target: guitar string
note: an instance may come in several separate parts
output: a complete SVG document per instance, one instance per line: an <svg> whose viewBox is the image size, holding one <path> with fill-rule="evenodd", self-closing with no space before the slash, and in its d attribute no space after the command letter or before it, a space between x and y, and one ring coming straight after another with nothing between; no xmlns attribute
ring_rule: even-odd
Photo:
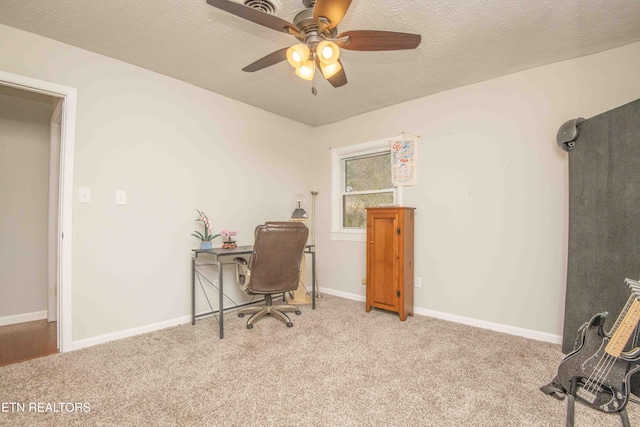
<svg viewBox="0 0 640 427"><path fill-rule="evenodd" d="M605 360L605 368L598 371L602 374L596 379L598 380L593 382L592 387L590 387L588 391L595 395L596 392L601 388L605 381L608 377L612 369L616 362L620 358L609 354L610 353L606 353L606 356L600 360Z"/></svg>
<svg viewBox="0 0 640 427"><path fill-rule="evenodd" d="M591 394L595 395L601 388L609 374L617 359L613 356L606 354L607 355L600 361L605 360L605 367L597 372L601 374L591 383L591 386L587 389Z"/></svg>
<svg viewBox="0 0 640 427"><path fill-rule="evenodd" d="M596 394L601 388L619 357L616 357L606 352L606 346L602 356L589 376L582 389L585 390L593 396L591 403L595 402ZM628 279L624 281L632 288L632 293L629 298L623 309L619 315L613 327L608 335L612 337L619 327L636 298L640 298L640 289L633 285L638 283L629 283ZM640 319L640 313L636 312L633 321L626 323L627 331L631 326L632 322L635 330Z"/></svg>
<svg viewBox="0 0 640 427"><path fill-rule="evenodd" d="M588 392L595 395L601 387L609 373L615 363L615 358L606 351L606 346L603 351L603 355L599 360L585 384ZM630 303L625 306L625 308L619 317L612 331L617 331L622 318L625 316L633 300L630 297Z"/></svg>
<svg viewBox="0 0 640 427"><path fill-rule="evenodd" d="M610 371L612 365L611 360L612 357L609 354L605 353L604 357L601 358L589 377L585 383L583 387L588 393L592 394L595 398L598 391L601 387L607 374L605 371ZM599 366L603 364L606 366Z"/></svg>
<svg viewBox="0 0 640 427"><path fill-rule="evenodd" d="M598 363L592 374L596 372L601 373L594 381L590 377L587 383L591 382L591 383L587 390L593 395L600 389L609 375L616 362L620 358L607 353ZM640 319L640 315L636 312L623 327L628 332L632 332ZM605 364L604 368L598 367L604 360Z"/></svg>
<svg viewBox="0 0 640 427"><path fill-rule="evenodd" d="M616 361L612 360L609 354L605 352L596 365L582 388L591 394L595 396L597 392L601 387L606 377L609 373ZM611 335L616 331L634 301L634 295L631 295L617 319L611 331ZM604 370L608 371L605 374ZM603 364L606 366L599 366Z"/></svg>
<svg viewBox="0 0 640 427"><path fill-rule="evenodd" d="M586 383L587 387L587 391L594 395L595 395L600 388L601 388L618 358L610 354L605 352L602 357L598 362L592 373ZM592 374L596 374L595 378Z"/></svg>

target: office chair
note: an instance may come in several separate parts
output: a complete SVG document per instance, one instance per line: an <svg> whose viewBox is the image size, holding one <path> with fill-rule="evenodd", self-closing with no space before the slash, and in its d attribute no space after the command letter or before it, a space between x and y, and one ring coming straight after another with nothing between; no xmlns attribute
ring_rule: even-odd
<svg viewBox="0 0 640 427"><path fill-rule="evenodd" d="M247 323L247 329L251 329L255 321L264 316L268 315L276 317L285 322L288 328L294 326L285 312L294 312L298 315L302 313L295 305L273 305L272 295L294 291L298 288L301 262L308 235L308 228L302 222L268 222L258 226L255 231L255 239L252 254L248 262L243 258L234 258L237 263L237 280L242 290L251 295L264 295L265 301L264 306L242 308L238 312L238 316L242 317L246 314L252 314Z"/></svg>

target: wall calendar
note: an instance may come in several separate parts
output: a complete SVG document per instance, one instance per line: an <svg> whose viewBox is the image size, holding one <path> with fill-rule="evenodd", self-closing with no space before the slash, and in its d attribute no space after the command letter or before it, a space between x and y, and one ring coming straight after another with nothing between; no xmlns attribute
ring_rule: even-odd
<svg viewBox="0 0 640 427"><path fill-rule="evenodd" d="M408 186L417 184L417 142L418 136L403 133L400 137L390 140L391 148L391 162L392 184L395 186Z"/></svg>

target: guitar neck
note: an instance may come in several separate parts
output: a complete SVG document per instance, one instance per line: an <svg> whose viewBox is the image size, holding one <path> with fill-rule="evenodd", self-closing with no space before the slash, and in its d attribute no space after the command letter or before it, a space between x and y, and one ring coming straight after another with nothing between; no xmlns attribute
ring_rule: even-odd
<svg viewBox="0 0 640 427"><path fill-rule="evenodd" d="M613 326L609 331L609 335L613 335L618 328L627 313L632 305L634 300L636 299L636 296L632 293L629 297L623 308L620 312L617 319Z"/></svg>
<svg viewBox="0 0 640 427"><path fill-rule="evenodd" d="M613 328L613 333L605 349L605 352L616 358L619 358L633 332L637 326L640 319L640 302L634 288L634 291Z"/></svg>

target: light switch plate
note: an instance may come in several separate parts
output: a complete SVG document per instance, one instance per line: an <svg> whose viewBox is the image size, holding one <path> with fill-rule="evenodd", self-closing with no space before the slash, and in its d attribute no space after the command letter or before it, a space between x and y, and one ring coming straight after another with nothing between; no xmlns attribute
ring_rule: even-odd
<svg viewBox="0 0 640 427"><path fill-rule="evenodd" d="M86 187L80 187L78 191L79 191L79 203L90 203L91 201L91 192L90 188Z"/></svg>
<svg viewBox="0 0 640 427"><path fill-rule="evenodd" d="M122 190L119 190L115 192L115 204L119 206L123 206L127 204L126 197L126 191Z"/></svg>

